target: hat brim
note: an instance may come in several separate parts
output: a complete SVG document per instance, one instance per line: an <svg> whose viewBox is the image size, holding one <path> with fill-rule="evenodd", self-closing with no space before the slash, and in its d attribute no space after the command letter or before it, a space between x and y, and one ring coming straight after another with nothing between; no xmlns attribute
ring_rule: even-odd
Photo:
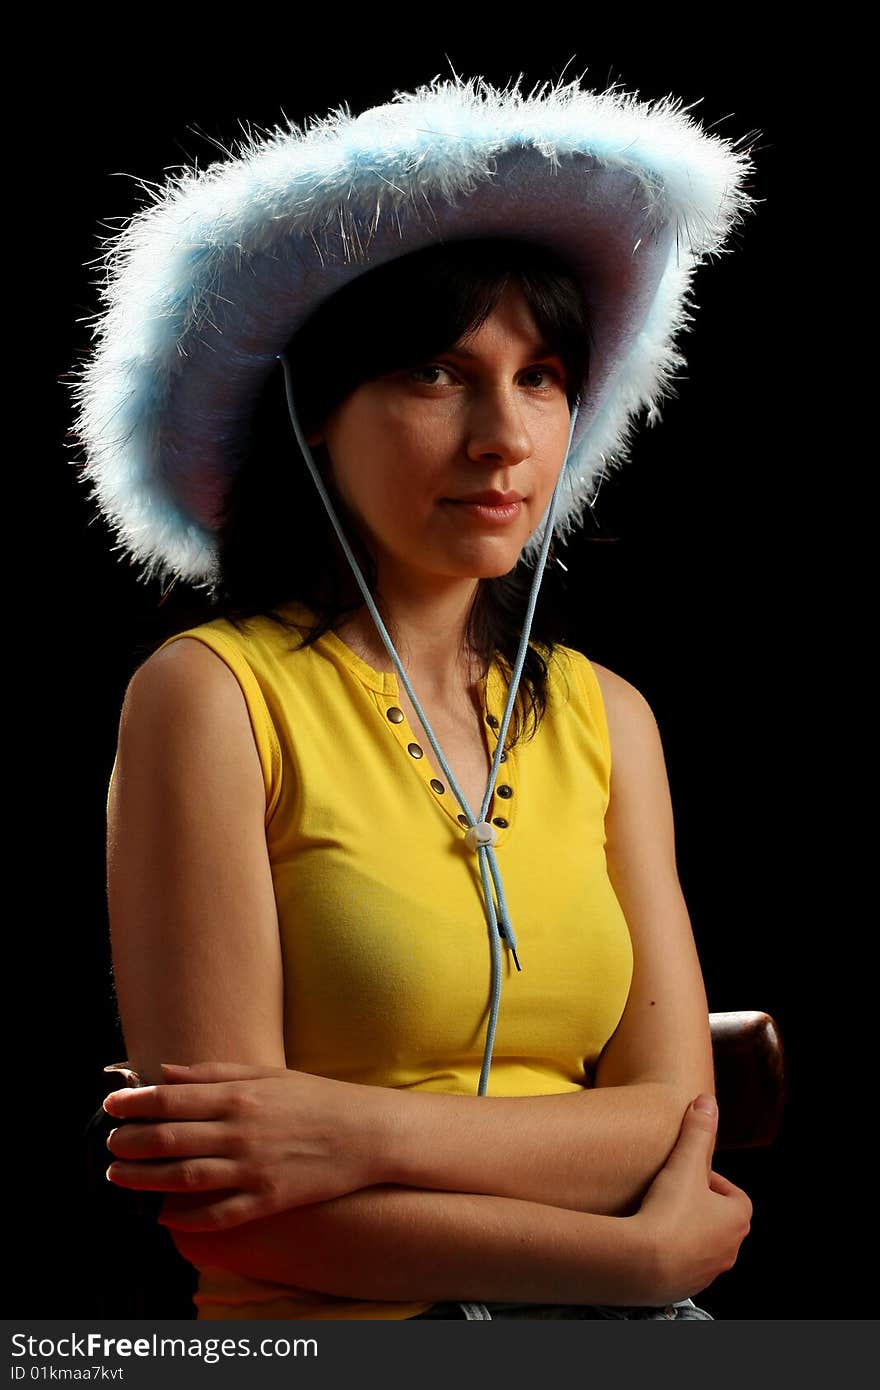
<svg viewBox="0 0 880 1390"><path fill-rule="evenodd" d="M690 321L686 294L695 265L718 249L733 221L751 201L741 185L749 160L723 141L706 136L671 103L651 110L621 93L558 92L539 101L493 92L494 102L478 102L470 86L446 83L352 118L337 112L303 136L298 130L253 143L246 155L184 178L161 202L136 214L116 245L97 348L77 387L79 436L88 448L84 475L123 545L147 570L198 581L214 576L214 529L257 394L293 333L333 294L369 269L432 244L476 237L514 236L548 247L565 260L582 289L591 324L591 363L555 516L554 532L563 537L577 525L603 473L626 458L635 421L646 406L652 423L683 359L674 338ZM543 537L535 532L526 550L536 555Z"/></svg>

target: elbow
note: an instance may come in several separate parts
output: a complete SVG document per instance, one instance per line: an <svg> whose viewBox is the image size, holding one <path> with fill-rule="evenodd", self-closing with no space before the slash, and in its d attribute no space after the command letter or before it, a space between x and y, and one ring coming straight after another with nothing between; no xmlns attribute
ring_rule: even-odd
<svg viewBox="0 0 880 1390"><path fill-rule="evenodd" d="M229 1261L228 1243L223 1240L223 1232L202 1233L167 1228L175 1246L183 1259L200 1271L209 1268L232 1270L233 1266Z"/></svg>
<svg viewBox="0 0 880 1390"><path fill-rule="evenodd" d="M677 1083L664 1084L667 1101L667 1138L670 1152L675 1146L680 1136L686 1113L698 1095L703 1094L715 1096L715 1087L714 1082L698 1086L694 1081L684 1085Z"/></svg>
<svg viewBox="0 0 880 1390"><path fill-rule="evenodd" d="M714 1094L714 1083L708 1085L698 1086L694 1083L683 1084L679 1082L671 1082L665 1085L671 1115L675 1123L676 1135L682 1124L687 1110L697 1096L702 1093Z"/></svg>
<svg viewBox="0 0 880 1390"><path fill-rule="evenodd" d="M662 1132L664 1145L668 1140L669 1151L677 1141L687 1110L699 1091L690 1089L690 1085L686 1085L673 1081L662 1081L655 1078L651 1083L645 1083L653 1086L656 1099L655 1110Z"/></svg>

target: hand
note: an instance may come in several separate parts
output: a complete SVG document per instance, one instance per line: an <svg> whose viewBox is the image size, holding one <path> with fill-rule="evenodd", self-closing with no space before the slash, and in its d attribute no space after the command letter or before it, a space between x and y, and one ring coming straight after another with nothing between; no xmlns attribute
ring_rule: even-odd
<svg viewBox="0 0 880 1390"><path fill-rule="evenodd" d="M651 1253L651 1302L659 1305L682 1300L703 1290L736 1262L740 1246L749 1231L753 1208L747 1193L711 1169L718 1120L717 1103L713 1115L687 1106L677 1143L643 1198L639 1211L630 1220L638 1226Z"/></svg>
<svg viewBox="0 0 880 1390"><path fill-rule="evenodd" d="M174 1229L205 1232L229 1228L292 1207L329 1200L384 1180L379 1161L379 1138L383 1133L383 1090L287 1069L214 1062L180 1068L162 1064L168 1084L127 1088L107 1096L103 1108L113 1116L129 1122L111 1131L106 1146L122 1161L109 1167L107 1178L123 1187L167 1192L161 1223Z"/></svg>

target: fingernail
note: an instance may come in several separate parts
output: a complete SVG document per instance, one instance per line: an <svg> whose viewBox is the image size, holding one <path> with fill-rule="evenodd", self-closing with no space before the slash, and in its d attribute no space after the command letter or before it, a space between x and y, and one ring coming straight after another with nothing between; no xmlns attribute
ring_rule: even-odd
<svg viewBox="0 0 880 1390"><path fill-rule="evenodd" d="M161 1067L166 1069L187 1070L191 1069L188 1064L178 1064L166 1062L161 1062Z"/></svg>
<svg viewBox="0 0 880 1390"><path fill-rule="evenodd" d="M712 1116L716 1113L717 1105L713 1096L700 1094L694 1102L694 1109Z"/></svg>

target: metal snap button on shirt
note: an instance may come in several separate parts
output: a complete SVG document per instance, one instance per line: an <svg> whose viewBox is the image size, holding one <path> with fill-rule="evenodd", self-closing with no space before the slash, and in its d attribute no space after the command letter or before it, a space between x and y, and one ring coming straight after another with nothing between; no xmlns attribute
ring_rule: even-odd
<svg viewBox="0 0 880 1390"><path fill-rule="evenodd" d="M461 811L458 801L446 779L438 776L426 744L415 737L407 715L399 703L400 695L395 678L388 673L377 673L371 668L365 668L343 644L333 643L336 653L343 656L361 678L376 694L376 703L384 723L395 728L395 740L419 771L419 775L438 810L442 810L456 826L467 831L472 827L468 815ZM495 736L487 738L490 757L498 751L501 720L496 714L488 712L504 694L504 679L496 663L492 663L484 681L489 686L488 701L483 691L482 719L484 730L487 726ZM493 795L513 807L517 775L516 760L506 748L498 754L499 763L506 763L507 781L493 788ZM486 824L490 824L500 838L495 843L502 848L513 826L510 814L493 816L487 807ZM476 814L481 808L474 806L471 814ZM500 809L496 799L495 808Z"/></svg>

